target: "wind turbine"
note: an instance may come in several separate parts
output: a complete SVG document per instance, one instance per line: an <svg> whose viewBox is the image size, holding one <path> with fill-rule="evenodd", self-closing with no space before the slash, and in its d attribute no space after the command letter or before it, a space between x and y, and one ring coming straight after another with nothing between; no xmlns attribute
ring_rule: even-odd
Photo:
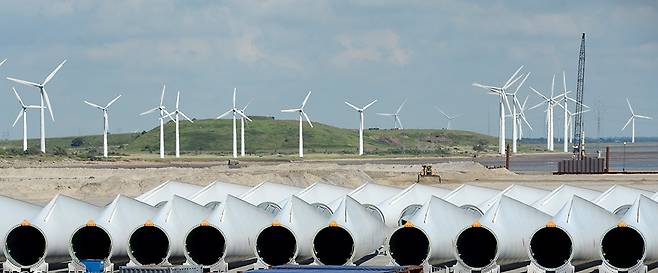
<svg viewBox="0 0 658 273"><path fill-rule="evenodd" d="M22 116L23 120L23 151L27 151L28 148L27 143L27 113L28 109L39 109L43 108L41 106L33 105L25 105L14 87L12 87L12 89L19 102L21 106L21 110L20 110L16 119L12 125L13 128L17 123L18 121ZM0 65L2 65L3 61Z"/></svg>
<svg viewBox="0 0 658 273"><path fill-rule="evenodd" d="M505 117L506 119L505 108L511 111L507 97L506 90L523 76L516 78L516 76L524 66L522 64L515 72L505 83L502 87L497 87L484 85L477 83L473 83L472 86L483 88L489 90L489 94L498 95L500 100L499 103L499 153L504 156L505 152Z"/></svg>
<svg viewBox="0 0 658 273"><path fill-rule="evenodd" d="M517 120L516 121L518 128L518 132L517 139L520 140L523 138L523 125L524 121L525 123L532 132L533 129L531 125L530 125L525 116L526 106L529 96L526 96L525 100L524 100L523 104L518 103L518 98L516 103L520 105L519 110L514 117L513 115L512 117Z"/></svg>
<svg viewBox="0 0 658 273"><path fill-rule="evenodd" d="M141 115L146 115L156 111L159 111L160 117L159 116L160 126L160 156L161 160L165 156L164 149L164 117L170 114L165 110L165 106L163 105L164 101L164 96L166 88L166 85L163 84L163 90L162 88L161 98L159 106L156 107L140 114Z"/></svg>
<svg viewBox="0 0 658 273"><path fill-rule="evenodd" d="M104 157L108 157L108 151L107 136L109 127L108 118L108 109L110 105L111 105L121 97L121 95L119 95L108 103L105 107L100 106L96 104L86 101L83 102L91 106L99 109L102 110L103 114L104 125L103 136L103 155Z"/></svg>
<svg viewBox="0 0 658 273"><path fill-rule="evenodd" d="M550 151L554 151L554 127L553 116L555 106L559 105L559 99L566 94L561 94L557 96L554 95L554 87L555 75L553 75L551 87L550 97L547 97L532 87L529 88L545 100L527 110L534 109L544 104L547 106L546 112L547 114L546 118L547 130L547 149Z"/></svg>
<svg viewBox="0 0 658 273"><path fill-rule="evenodd" d="M234 88L232 104L232 109L231 107L228 111L217 117L217 119L220 119L225 116L231 113L232 113L233 125L233 158L237 158L237 137L236 118L236 114L241 116L241 117L251 121L251 119L245 115L238 109L236 107L236 96L237 88Z"/></svg>
<svg viewBox="0 0 658 273"><path fill-rule="evenodd" d="M359 136L359 155L363 155L364 154L363 149L363 140L364 120L364 111L372 105L378 101L376 99L362 108L359 108L353 105L346 101L345 100L345 104L346 104L358 112L360 117Z"/></svg>
<svg viewBox="0 0 658 273"><path fill-rule="evenodd" d="M452 116L448 115L441 109L437 107L435 107L448 121L446 129L450 130L451 128L452 121L457 118L461 116L462 115L456 115Z"/></svg>
<svg viewBox="0 0 658 273"><path fill-rule="evenodd" d="M653 119L652 117L635 114L635 113L627 97L626 99L631 115L627 122L621 130L622 131L630 124L628 123L632 124L631 126L632 134L631 143L635 143L635 120L636 118L647 119Z"/></svg>
<svg viewBox="0 0 658 273"><path fill-rule="evenodd" d="M241 126L241 157L244 157L245 155L245 130L244 132L245 118L242 116L246 116L246 114L245 112L248 106L250 105L251 101L250 101L240 110L242 114L240 118Z"/></svg>
<svg viewBox="0 0 658 273"><path fill-rule="evenodd" d="M563 96L561 100L562 104L558 105L563 108L564 112L564 139L563 144L564 146L562 151L566 153L569 152L569 146L571 137L570 130L572 126L571 121L570 121L572 117L589 111L582 111L578 113L572 113L568 110L568 106L569 100L579 105L579 102L572 98L567 96L570 91L567 91L566 82L566 78L565 71L563 71ZM589 108L589 106L582 104L582 107Z"/></svg>
<svg viewBox="0 0 658 273"><path fill-rule="evenodd" d="M399 107L395 113L376 113L377 115L384 116L392 116L394 121L394 129L403 129L403 126L399 117L401 109L402 109L406 102L406 98ZM398 126L399 124L399 128Z"/></svg>
<svg viewBox="0 0 658 273"><path fill-rule="evenodd" d="M289 109L281 110L281 112L298 112L299 114L299 157L303 159L303 119L304 117L307 121L310 127L313 128L313 126L308 116L304 110L304 108L311 94L311 91L309 91L302 103L301 107L299 108L293 109Z"/></svg>
<svg viewBox="0 0 658 273"><path fill-rule="evenodd" d="M179 115L182 116L190 122L193 123L192 119L189 118L185 113L180 110L179 105L180 107L179 101L180 103L180 91L177 92L176 102L176 106L175 111L172 112L167 115L167 117L172 118L172 114L174 116L175 128L175 157L178 158L180 157L180 145L179 120Z"/></svg>
<svg viewBox="0 0 658 273"><path fill-rule="evenodd" d="M25 85L35 87L39 89L41 101L40 122L40 140L41 152L45 153L46 149L45 138L45 111L44 100L49 112L52 120L54 121L54 116L52 111L52 107L50 102L48 94L45 89L45 85L50 81L66 62L66 60L64 60L49 74L41 84L23 80L17 79L11 77L7 77L8 80Z"/></svg>
<svg viewBox="0 0 658 273"><path fill-rule="evenodd" d="M587 109L580 112L574 113L570 112L572 111L567 111L568 115L568 119L567 121L569 125L568 128L568 140L567 140L569 144L573 142L573 117L590 111L591 110Z"/></svg>
<svg viewBox="0 0 658 273"><path fill-rule="evenodd" d="M517 145L518 135L519 123L517 118L520 116L526 123L531 129L531 127L525 118L525 114L518 115L517 108L521 107L520 103L517 97L517 94L521 87L530 75L531 72L527 73L514 92L506 94L512 97L512 112L511 114L513 118L513 129L512 148L512 152L515 153L517 152Z"/></svg>

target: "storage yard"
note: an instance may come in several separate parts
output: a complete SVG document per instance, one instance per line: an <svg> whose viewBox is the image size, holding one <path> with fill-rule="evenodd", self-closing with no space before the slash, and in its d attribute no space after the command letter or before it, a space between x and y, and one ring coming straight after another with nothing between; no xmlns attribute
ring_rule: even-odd
<svg viewBox="0 0 658 273"><path fill-rule="evenodd" d="M429 270L451 269L455 272L541 271L624 270L641 272L658 258L653 250L658 247L652 230L656 226L658 175L598 175L554 176L547 174L516 174L503 169L488 169L478 163L464 161L432 164L441 180L430 178L415 184L421 165L415 160L380 162L242 162L238 168L217 164L187 163L164 168L149 162L82 163L78 162L41 162L34 167L11 161L12 167L0 168L2 196L0 231L4 234L4 269L37 271L60 268L80 269L86 260L105 260L105 272L129 261L136 265L193 264L212 271L242 270L297 263L332 265L374 264L417 265Z"/></svg>

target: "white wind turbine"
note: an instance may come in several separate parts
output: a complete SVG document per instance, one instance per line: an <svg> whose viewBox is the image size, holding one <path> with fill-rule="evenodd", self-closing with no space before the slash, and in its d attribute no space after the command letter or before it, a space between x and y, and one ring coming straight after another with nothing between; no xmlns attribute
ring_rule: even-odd
<svg viewBox="0 0 658 273"><path fill-rule="evenodd" d="M653 119L652 117L635 114L635 113L627 97L626 99L631 115L627 122L621 130L622 132L630 123L631 125L632 136L631 139L631 143L635 143L635 120L636 118L647 119Z"/></svg>
<svg viewBox="0 0 658 273"><path fill-rule="evenodd" d="M487 86L478 83L474 83L471 85L478 87L486 89L490 91L490 94L497 95L499 96L499 136L499 153L504 156L505 153L505 117L506 119L505 108L507 108L511 113L511 110L507 96L506 90L522 77L515 78L516 76L524 66L522 64L515 72L505 83L502 87Z"/></svg>
<svg viewBox="0 0 658 273"><path fill-rule="evenodd" d="M521 87L530 75L531 72L527 73L514 92L506 94L512 97L512 114L511 112L513 123L513 127L512 148L512 152L515 153L517 152L517 141L519 137L518 134L520 124L519 123L517 117L521 116L521 119L525 121L527 125L531 128L525 117L524 113L519 115L518 110L521 106L517 96L517 94Z"/></svg>
<svg viewBox="0 0 658 273"><path fill-rule="evenodd" d="M146 115L156 111L159 111L160 117L159 116L160 126L160 159L164 158L165 154L164 145L164 117L170 114L165 110L165 106L163 105L164 101L164 96L166 88L166 85L163 84L163 90L162 88L161 98L159 106L156 107L140 114L141 115Z"/></svg>
<svg viewBox="0 0 658 273"><path fill-rule="evenodd" d="M236 107L236 96L237 88L234 88L232 104L232 109L231 107L228 111L217 117L217 119L220 119L225 116L231 113L232 113L233 125L233 158L237 158L237 135L236 118L236 114L241 116L241 117L251 121L251 119L245 115L238 109Z"/></svg>
<svg viewBox="0 0 658 273"><path fill-rule="evenodd" d="M547 97L532 87L529 88L545 100L527 110L532 110L544 104L547 106L546 112L547 136L547 149L550 151L554 151L554 123L553 116L555 106L559 106L559 100L565 94L561 94L557 96L554 95L554 87L555 75L553 75L551 87L550 97Z"/></svg>
<svg viewBox="0 0 658 273"><path fill-rule="evenodd" d="M448 120L446 129L450 130L452 127L451 128L452 121L461 116L462 115L457 115L451 116L447 114L441 109L437 107L434 107Z"/></svg>
<svg viewBox="0 0 658 273"><path fill-rule="evenodd" d="M401 109L402 109L406 102L406 98L399 107L395 113L376 113L377 115L384 116L392 116L394 121L394 129L403 129L403 126L399 117Z"/></svg>
<svg viewBox="0 0 658 273"><path fill-rule="evenodd" d="M188 117L185 113L180 110L179 105L180 107L179 101L180 103L180 91L177 92L177 93L175 110L167 115L167 117L172 118L172 116L174 116L175 128L175 157L178 158L180 157L180 137L179 128L180 120L179 116L182 116L190 122L193 123L193 120Z"/></svg>
<svg viewBox="0 0 658 273"><path fill-rule="evenodd" d="M346 101L345 100L345 104L346 104L358 112L360 117L359 134L359 155L363 155L364 154L363 149L363 140L364 120L364 111L372 105L378 101L375 99L370 103L362 108L359 108L353 105Z"/></svg>
<svg viewBox="0 0 658 273"><path fill-rule="evenodd" d="M517 99L516 103L519 105L519 110L514 117L514 115L510 116L517 120L516 121L518 128L518 132L517 139L520 140L522 139L524 134L523 131L523 123L525 123L532 132L533 129L531 125L530 125L525 116L526 106L529 96L526 96L525 100L524 100L523 104L520 104Z"/></svg>
<svg viewBox="0 0 658 273"><path fill-rule="evenodd" d="M103 155L104 157L108 157L108 149L107 136L109 127L108 118L108 109L110 105L111 105L121 97L121 95L119 95L108 103L105 107L100 106L96 104L86 101L83 102L91 106L99 109L102 110L103 114L104 127L103 134Z"/></svg>
<svg viewBox="0 0 658 273"><path fill-rule="evenodd" d="M246 114L246 110L249 105L250 105L251 101L249 101L240 111L242 115L240 115L241 131L241 152L241 157L244 157L245 155L245 129L244 131L245 120L244 116L248 116Z"/></svg>
<svg viewBox="0 0 658 273"><path fill-rule="evenodd" d="M52 111L52 107L50 102L48 94L45 89L45 85L51 80L58 71L66 62L66 60L64 60L49 74L41 84L18 79L7 77L7 79L24 85L35 87L39 89L41 101L40 122L40 140L41 152L45 153L46 148L45 139L45 109L44 100L49 112L52 120L54 121L54 116Z"/></svg>
<svg viewBox="0 0 658 273"><path fill-rule="evenodd" d="M568 131L567 136L568 136L568 140L567 140L569 144L573 143L573 118L576 116L590 111L591 110L587 109L580 112L574 113L570 112L572 111L567 111L568 115L568 119L567 122L569 125L567 131Z"/></svg>
<svg viewBox="0 0 658 273"><path fill-rule="evenodd" d="M571 135L570 130L572 126L571 119L574 116L584 113L589 111L582 111L578 113L571 113L568 108L569 101L573 102L577 104L580 103L567 95L571 91L567 91L566 82L566 78L565 71L563 71L563 96L561 100L562 104L558 105L563 108L564 112L564 132L563 130L564 135L563 152L569 152L569 145L571 141L572 136ZM582 104L583 107L589 108L589 106Z"/></svg>
<svg viewBox="0 0 658 273"><path fill-rule="evenodd" d="M12 125L13 128L17 123L18 121L22 116L23 120L23 151L27 151L28 147L27 144L27 113L28 109L40 109L43 107L36 105L25 105L24 103L18 94L14 87L12 87L12 89L18 100L21 106L21 110L20 110L16 119ZM5 62L4 61L0 64L0 65Z"/></svg>
<svg viewBox="0 0 658 273"><path fill-rule="evenodd" d="M309 91L302 103L301 107L299 108L293 109L289 109L281 110L281 112L298 112L299 114L299 157L302 158L303 156L303 119L304 117L307 121L310 127L312 128L313 126L308 116L304 110L304 108L311 94L311 91Z"/></svg>

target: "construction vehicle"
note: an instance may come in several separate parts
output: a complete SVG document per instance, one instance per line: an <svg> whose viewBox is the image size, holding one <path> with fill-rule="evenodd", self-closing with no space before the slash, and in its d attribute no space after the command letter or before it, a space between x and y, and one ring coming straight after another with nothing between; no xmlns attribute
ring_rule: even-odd
<svg viewBox="0 0 658 273"><path fill-rule="evenodd" d="M417 179L417 183L420 183L422 177L423 178L438 178L438 183L442 183L441 178L438 173L433 169L432 165L422 165L421 170L418 174ZM436 179L432 179L430 180L434 180Z"/></svg>

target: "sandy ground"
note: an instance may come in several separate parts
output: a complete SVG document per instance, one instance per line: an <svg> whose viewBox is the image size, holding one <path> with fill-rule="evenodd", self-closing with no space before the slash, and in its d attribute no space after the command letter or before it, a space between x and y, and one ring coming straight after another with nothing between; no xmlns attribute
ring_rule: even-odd
<svg viewBox="0 0 658 273"><path fill-rule="evenodd" d="M219 180L251 185L264 181L270 181L304 187L318 181L349 187L355 187L367 181L374 181L381 184L403 187L415 182L421 166L417 159L406 160L402 159L391 162L345 161L265 162L242 162L239 168L229 168L224 161L202 162L149 162L141 161L95 162L67 161L39 162L14 160L10 161L0 161L0 194L41 204L45 203L56 194L60 193L85 200L102 206L119 194L135 196L168 180L182 181L200 185L206 185L215 180ZM529 185L552 190L561 184L571 184L603 191L613 184L623 184L658 192L658 175L566 175L557 176L549 174L516 174L503 169L488 169L478 163L461 161L437 163L433 164L441 176L441 187L454 188L463 183L472 183L493 188L502 189L512 184ZM420 182L430 184L440 183L437 178L424 178Z"/></svg>

